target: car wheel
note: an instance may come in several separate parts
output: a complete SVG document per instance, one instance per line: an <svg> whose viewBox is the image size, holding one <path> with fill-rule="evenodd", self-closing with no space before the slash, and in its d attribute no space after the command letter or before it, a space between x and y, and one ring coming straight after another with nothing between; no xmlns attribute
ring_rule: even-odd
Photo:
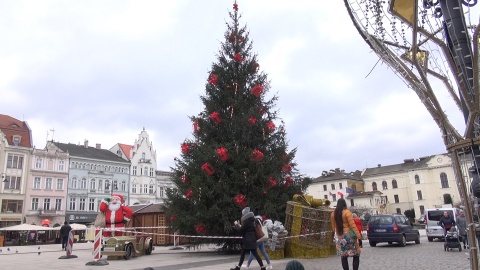
<svg viewBox="0 0 480 270"><path fill-rule="evenodd" d="M148 247L149 248L145 249L145 253L146 255L150 255L152 254L153 246L152 241L150 241L148 245Z"/></svg>
<svg viewBox="0 0 480 270"><path fill-rule="evenodd" d="M373 241L369 241L369 245L372 247L376 247L376 245L377 243Z"/></svg>
<svg viewBox="0 0 480 270"><path fill-rule="evenodd" d="M133 247L131 243L129 243L125 245L124 249L125 253L124 258L125 260L129 260L132 257Z"/></svg>
<svg viewBox="0 0 480 270"><path fill-rule="evenodd" d="M406 245L406 240L405 236L402 236L402 238L400 242L399 241L399 245L402 247L405 247Z"/></svg>
<svg viewBox="0 0 480 270"><path fill-rule="evenodd" d="M433 237L427 237L428 241L428 242L432 242L433 241Z"/></svg>
<svg viewBox="0 0 480 270"><path fill-rule="evenodd" d="M420 236L418 233L416 240L415 239L415 244L420 244Z"/></svg>

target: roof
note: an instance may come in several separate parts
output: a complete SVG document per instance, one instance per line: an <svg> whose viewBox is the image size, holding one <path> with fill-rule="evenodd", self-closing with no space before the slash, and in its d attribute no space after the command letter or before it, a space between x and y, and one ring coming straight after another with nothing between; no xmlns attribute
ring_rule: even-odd
<svg viewBox="0 0 480 270"><path fill-rule="evenodd" d="M0 129L2 133L4 133L9 145L15 145L13 141L13 136L17 135L22 137L21 138L19 146L31 148L33 143L32 142L31 131L28 125L25 121L21 121L10 116L6 115L0 114Z"/></svg>
<svg viewBox="0 0 480 270"><path fill-rule="evenodd" d="M134 215L135 214L156 213L163 213L164 211L164 204L162 203L153 203L149 204L141 204L128 206L132 209Z"/></svg>
<svg viewBox="0 0 480 270"><path fill-rule="evenodd" d="M124 153L128 160L130 160L131 156L131 150L133 149L133 145L130 145L119 143L118 144L122 152Z"/></svg>
<svg viewBox="0 0 480 270"><path fill-rule="evenodd" d="M98 149L94 147L79 145L68 143L68 144L56 142L51 142L61 150L69 153L70 157L78 157L94 159L111 161L125 163L131 163L122 158L108 150L104 149Z"/></svg>
<svg viewBox="0 0 480 270"><path fill-rule="evenodd" d="M380 166L372 168L367 168L362 175L362 177L371 177L377 175L382 175L392 173L403 172L428 167L427 163L436 155L432 155L430 156L422 157L418 159L404 159L404 163L392 165L384 166Z"/></svg>
<svg viewBox="0 0 480 270"><path fill-rule="evenodd" d="M338 180L350 180L363 182L363 180L361 177L361 171L357 170L358 171L348 173L343 170L341 170L337 168L338 169L323 172L321 176L312 180L313 183L326 182Z"/></svg>

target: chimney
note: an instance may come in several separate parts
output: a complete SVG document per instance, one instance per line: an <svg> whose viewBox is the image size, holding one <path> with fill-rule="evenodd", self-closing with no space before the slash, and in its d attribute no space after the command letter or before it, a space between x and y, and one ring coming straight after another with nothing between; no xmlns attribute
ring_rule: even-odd
<svg viewBox="0 0 480 270"><path fill-rule="evenodd" d="M381 164L378 164L377 167L381 167Z"/></svg>
<svg viewBox="0 0 480 270"><path fill-rule="evenodd" d="M101 144L99 143L96 144L96 149L101 149Z"/></svg>
<svg viewBox="0 0 480 270"><path fill-rule="evenodd" d="M88 148L88 140L85 140L84 143L84 147L87 148Z"/></svg>

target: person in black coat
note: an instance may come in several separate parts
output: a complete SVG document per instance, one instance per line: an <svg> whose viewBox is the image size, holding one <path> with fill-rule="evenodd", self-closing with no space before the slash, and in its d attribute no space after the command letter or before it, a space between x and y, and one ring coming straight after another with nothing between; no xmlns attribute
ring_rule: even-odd
<svg viewBox="0 0 480 270"><path fill-rule="evenodd" d="M232 270L240 270L240 266L242 265L245 258L245 254L251 252L254 256L261 267L262 270L265 270L266 268L263 264L262 260L257 252L257 240L255 234L255 222L254 213L250 211L250 207L247 207L242 210L241 226L235 221L236 228L242 235L243 246L240 257L239 264L234 268L229 269Z"/></svg>
<svg viewBox="0 0 480 270"><path fill-rule="evenodd" d="M444 237L450 229L452 227L456 225L454 217L450 216L448 212L446 211L444 211L444 215L441 217L439 222L438 223L444 230Z"/></svg>
<svg viewBox="0 0 480 270"><path fill-rule="evenodd" d="M63 226L60 229L60 234L62 241L62 250L66 250L68 242L68 240L70 232L72 229L68 222L66 221L65 221Z"/></svg>

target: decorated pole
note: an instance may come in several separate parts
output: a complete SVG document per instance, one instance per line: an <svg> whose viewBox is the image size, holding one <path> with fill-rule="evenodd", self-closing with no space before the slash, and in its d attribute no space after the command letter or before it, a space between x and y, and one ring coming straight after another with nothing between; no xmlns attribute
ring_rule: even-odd
<svg viewBox="0 0 480 270"><path fill-rule="evenodd" d="M102 233L102 229L97 227L96 229L95 227L95 232L94 245L92 255L93 253L93 261L86 263L86 265L92 265L99 266L108 265L109 263L105 260L100 261L101 255L101 251Z"/></svg>
<svg viewBox="0 0 480 270"><path fill-rule="evenodd" d="M59 259L63 259L78 258L76 255L72 255L73 245L74 239L74 235L75 231L74 230L70 230L68 240L66 247L66 255L64 256L59 257Z"/></svg>

